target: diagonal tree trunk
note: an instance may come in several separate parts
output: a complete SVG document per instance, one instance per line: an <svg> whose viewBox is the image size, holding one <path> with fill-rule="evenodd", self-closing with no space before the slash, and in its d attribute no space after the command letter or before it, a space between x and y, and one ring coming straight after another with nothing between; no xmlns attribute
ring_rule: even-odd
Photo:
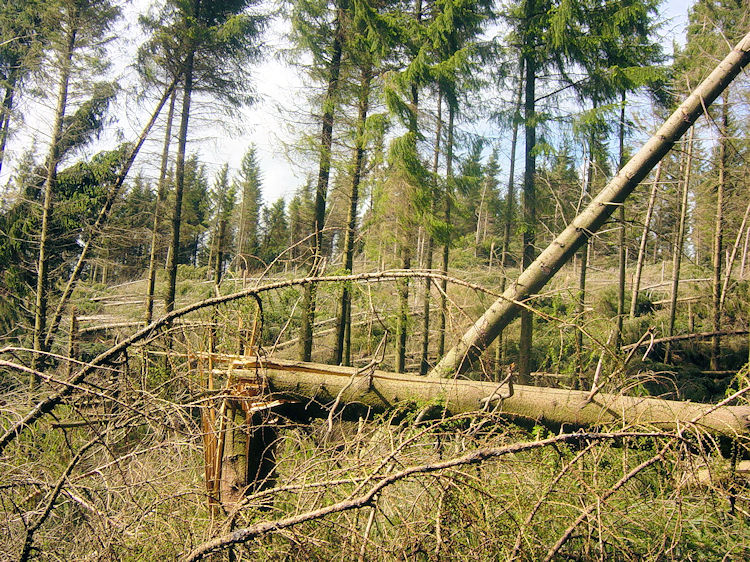
<svg viewBox="0 0 750 562"><path fill-rule="evenodd" d="M59 326L64 309L77 284L92 245L100 233L103 226L109 218L113 206L128 174L140 150L164 105L171 94L176 83L176 78L163 95L124 164L111 188L104 204L100 210L89 237L82 248L77 261L69 277L59 301L44 342L49 346Z"/></svg>
<svg viewBox="0 0 750 562"><path fill-rule="evenodd" d="M589 205L540 255L521 275L514 285L507 290L464 335L431 372L430 377L448 377L468 368L495 338L501 329L505 326L518 314L520 307L518 303L540 290L586 241L591 233L596 232L615 210L649 173L703 112L724 90L750 60L750 32L677 109L656 133L620 171L594 199Z"/></svg>

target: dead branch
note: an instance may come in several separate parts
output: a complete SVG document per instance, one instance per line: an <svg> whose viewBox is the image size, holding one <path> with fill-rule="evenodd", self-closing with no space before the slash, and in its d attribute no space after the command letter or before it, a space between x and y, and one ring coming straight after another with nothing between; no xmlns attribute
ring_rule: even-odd
<svg viewBox="0 0 750 562"><path fill-rule="evenodd" d="M317 520L332 514L353 510L372 505L376 497L387 487L402 480L421 474L427 474L464 465L478 464L499 457L537 449L555 444L585 440L601 441L640 436L638 437L674 438L674 434L651 433L615 432L616 433L580 433L564 434L538 441L518 443L502 447L490 447L478 449L462 456L443 461L412 466L382 478L365 493L312 511L272 521L263 521L206 542L198 546L184 558L184 562L191 562L202 559L209 554L236 544L244 543L269 533L276 532L310 521Z"/></svg>

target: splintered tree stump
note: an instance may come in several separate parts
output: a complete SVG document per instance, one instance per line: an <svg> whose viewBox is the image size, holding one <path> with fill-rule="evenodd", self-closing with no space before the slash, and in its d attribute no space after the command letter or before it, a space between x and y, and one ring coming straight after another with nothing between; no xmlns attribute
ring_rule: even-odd
<svg viewBox="0 0 750 562"><path fill-rule="evenodd" d="M269 412L250 412L244 400L231 400L227 402L223 452L221 464L219 486L219 497L222 505L228 512L239 503L247 495L275 485L275 447L279 432L274 426Z"/></svg>

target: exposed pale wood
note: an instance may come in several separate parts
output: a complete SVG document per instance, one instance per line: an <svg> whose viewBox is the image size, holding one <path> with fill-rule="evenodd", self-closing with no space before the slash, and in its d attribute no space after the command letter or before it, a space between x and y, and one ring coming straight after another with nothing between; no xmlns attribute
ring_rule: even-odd
<svg viewBox="0 0 750 562"><path fill-rule="evenodd" d="M492 410L523 418L556 424L580 426L592 426L617 422L627 426L647 424L671 429L693 423L703 429L725 435L744 433L750 428L750 406L724 406L659 399L654 397L634 397L600 393L588 401L588 392L518 385L455 379L434 379L411 375L277 359L269 360L250 357L231 358L233 377L240 382L246 376L255 379L259 371L265 376L270 389L275 396L330 404L338 399L340 404L358 404L378 413L403 402L435 402L443 405L452 413Z"/></svg>

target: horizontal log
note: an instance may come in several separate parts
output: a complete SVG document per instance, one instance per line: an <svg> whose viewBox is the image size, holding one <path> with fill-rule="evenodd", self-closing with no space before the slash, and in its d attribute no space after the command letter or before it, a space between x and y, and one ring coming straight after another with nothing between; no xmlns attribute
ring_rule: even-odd
<svg viewBox="0 0 750 562"><path fill-rule="evenodd" d="M513 384L512 390L505 384L457 379L438 379L379 371L275 359L271 360L248 357L235 357L230 360L232 377L236 380L264 376L274 397L331 403L338 397L340 404L360 404L380 413L402 402L440 403L452 414L485 410L492 410L523 418L561 425L592 426L617 422L627 426L650 425L670 429L692 425L710 432L730 436L748 432L750 428L750 406L723 406L661 399L654 397L635 397L601 393L588 400L588 392Z"/></svg>

